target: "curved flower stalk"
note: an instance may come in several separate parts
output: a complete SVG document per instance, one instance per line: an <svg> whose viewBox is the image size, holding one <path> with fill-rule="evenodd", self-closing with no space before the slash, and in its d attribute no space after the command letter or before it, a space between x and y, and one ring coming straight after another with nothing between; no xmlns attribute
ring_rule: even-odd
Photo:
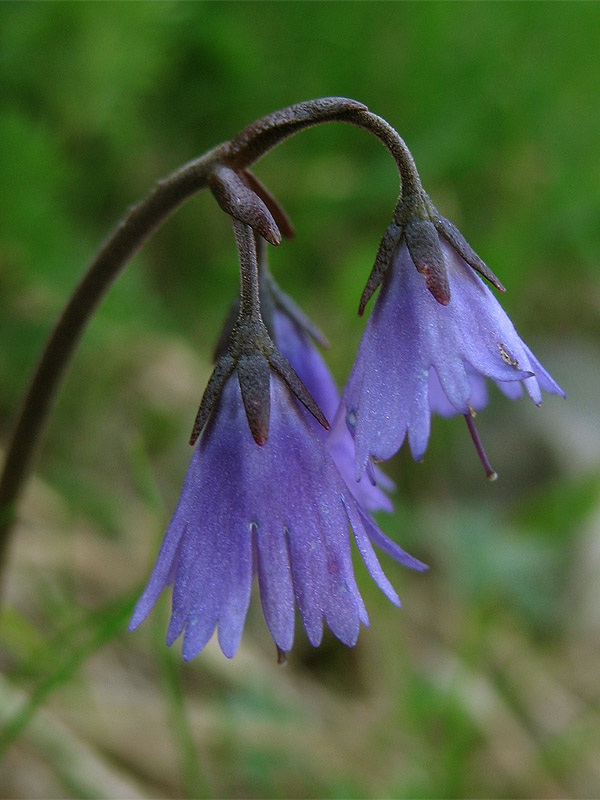
<svg viewBox="0 0 600 800"><path fill-rule="evenodd" d="M186 199L208 185L222 209L237 220L252 227L271 242L277 243L286 232L284 224L270 204L270 194L249 170L251 164L285 139L311 126L336 121L363 127L381 140L396 161L403 185L410 186L415 172L412 157L405 144L391 126L358 101L341 97L325 97L298 103L267 115L244 128L239 134L179 168L156 184L138 204L129 208L94 256L81 280L75 288L47 341L16 416L14 427L6 448L6 456L0 475L0 572L3 567L20 497L63 376L85 328L102 297L128 261L151 235Z"/></svg>
<svg viewBox="0 0 600 800"><path fill-rule="evenodd" d="M520 338L510 320L488 287L461 252L430 224L437 241L428 243L429 251L436 254L437 262L402 236L380 280L381 289L362 338L358 354L344 393L347 422L356 444L356 475L361 476L371 455L377 460L390 458L400 447L406 435L414 458L420 461L427 447L432 411L447 415L464 413L489 477L495 477L478 440L471 418L475 411L486 406L487 396L484 378L491 378L509 398L516 399L525 390L536 404L542 403L541 390L563 395L563 391ZM443 279L430 279L433 273ZM435 269L426 272L432 262Z"/></svg>
<svg viewBox="0 0 600 800"><path fill-rule="evenodd" d="M129 628L134 629L142 622L167 584L173 583L173 609L167 636L169 646L183 632L183 656L187 661L203 649L217 625L220 646L226 657L233 657L238 647L250 599L253 575L257 573L264 618L279 651L290 651L294 636L294 609L297 604L309 641L316 647L321 641L324 621L341 641L350 647L356 643L360 622L368 626L368 616L353 574L349 529L350 525L359 551L374 581L394 604L401 605L396 593L384 574L372 547L371 540L405 565L418 570L427 568L386 537L363 511L345 485L307 413L276 374L270 377L270 416L268 440L259 446L249 431L237 373L228 378L212 416L201 435L189 467L179 503L166 532L152 575L135 609Z"/></svg>

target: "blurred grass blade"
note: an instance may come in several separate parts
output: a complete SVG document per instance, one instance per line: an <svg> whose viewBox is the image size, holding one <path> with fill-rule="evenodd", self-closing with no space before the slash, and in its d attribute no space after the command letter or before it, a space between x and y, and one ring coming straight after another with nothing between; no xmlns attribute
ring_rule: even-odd
<svg viewBox="0 0 600 800"><path fill-rule="evenodd" d="M23 704L6 720L0 735L0 758L22 733L37 711L51 694L68 681L82 664L101 647L113 638L122 630L132 611L138 592L137 587L136 590L93 611L83 620L79 629L87 631L88 635L83 637L83 642L66 653L65 659L38 684L27 701Z"/></svg>

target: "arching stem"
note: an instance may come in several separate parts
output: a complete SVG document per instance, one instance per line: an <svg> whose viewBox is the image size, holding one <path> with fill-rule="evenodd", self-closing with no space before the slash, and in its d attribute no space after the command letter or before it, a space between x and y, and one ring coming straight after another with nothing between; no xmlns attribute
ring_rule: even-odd
<svg viewBox="0 0 600 800"><path fill-rule="evenodd" d="M222 155L222 145L183 166L163 180L159 181L149 195L129 210L110 235L90 264L87 271L73 293L50 335L32 376L8 444L3 471L0 480L0 572L4 565L9 537L21 492L29 473L36 450L63 376L84 330L97 306L120 271L155 230L190 196L207 184L208 176Z"/></svg>
<svg viewBox="0 0 600 800"><path fill-rule="evenodd" d="M411 154L402 139L386 121L369 111L367 107L355 100L332 97L300 103L269 115L247 127L229 142L221 145L178 169L164 180L159 181L149 195L128 211L97 253L67 304L49 338L31 379L7 446L6 457L0 480L0 574L5 564L8 543L20 495L31 468L36 450L63 376L82 334L94 311L112 283L126 264L155 230L189 197L207 185L210 174L222 163L242 171L284 139L305 128L331 121L345 122L367 129L381 140L395 159L401 176L403 193L412 193L421 185Z"/></svg>

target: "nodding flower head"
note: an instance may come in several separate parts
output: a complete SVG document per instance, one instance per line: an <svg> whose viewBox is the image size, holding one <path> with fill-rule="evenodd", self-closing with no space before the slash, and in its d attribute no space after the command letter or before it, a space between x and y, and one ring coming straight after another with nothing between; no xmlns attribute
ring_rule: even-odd
<svg viewBox="0 0 600 800"><path fill-rule="evenodd" d="M491 378L509 398L518 398L524 389L537 405L542 401L541 389L563 395L562 390L520 338L511 321L489 288L475 270L502 287L452 224L441 218L428 200L431 220L411 222L400 216L388 231L389 243L380 246L379 261L363 294L361 309L379 283L381 288L362 338L358 354L344 393L347 423L354 436L356 448L356 475L361 476L372 455L377 460L389 458L399 449L406 435L415 460L421 460L427 447L432 411L447 415L462 413L465 417L489 477L495 477L478 439L472 420L474 411L486 405L487 397L484 378Z"/></svg>
<svg viewBox="0 0 600 800"><path fill-rule="evenodd" d="M299 610L309 641L316 647L322 638L323 620L345 645L355 645L361 623L368 625L368 615L354 577L349 529L372 578L391 601L399 606L398 596L384 574L372 546L372 541L405 565L420 570L426 567L386 537L360 506L343 481L320 435L307 413L278 374L270 374L270 418L268 438L261 446L250 432L237 373L233 372L226 381L217 403L197 443L178 504L163 541L152 575L134 610L130 628L140 625L167 584L173 584L172 614L166 640L169 645L183 632L183 658L190 659L204 647L216 627L223 654L231 658L238 648L250 599L253 576L257 574L262 606L268 628L280 652L289 651L293 643L295 605Z"/></svg>

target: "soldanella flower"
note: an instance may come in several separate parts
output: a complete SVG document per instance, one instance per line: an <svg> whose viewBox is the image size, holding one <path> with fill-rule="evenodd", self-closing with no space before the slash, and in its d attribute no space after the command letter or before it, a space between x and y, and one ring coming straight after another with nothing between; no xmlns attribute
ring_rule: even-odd
<svg viewBox="0 0 600 800"><path fill-rule="evenodd" d="M476 410L486 406L488 377L511 399L525 391L539 404L542 390L563 393L522 340L483 279L504 290L452 223L440 216L422 188L411 152L392 126L361 103L347 98L326 97L295 104L256 120L231 138L158 181L147 196L130 208L92 260L52 332L21 406L0 478L0 550L5 547L21 491L56 391L82 330L110 284L128 260L177 207L198 190L206 186L233 223L240 261L240 301L219 343L215 367L203 396L189 443L196 446L181 495L147 585L134 610L130 628L140 625L166 586L173 585L172 613L167 636L169 645L182 635L184 659L200 652L216 628L222 651L231 658L239 646L255 576L268 628L281 654L292 647L296 608L311 644L319 645L325 623L342 642L352 646L368 616L354 576L351 538L376 584L396 606L399 598L378 563L373 544L409 568L426 568L383 534L369 512L391 506L382 488L390 485L372 462L391 457L407 435L414 456L421 459L427 446L431 414L464 414L484 465L492 473L471 420ZM360 312L378 286L382 286L339 408L337 387L311 338L320 341L316 328L264 273L261 287L256 238L277 245L293 231L282 207L249 168L279 142L309 127L330 121L345 122L370 131L385 145L398 167L402 192L361 299Z"/></svg>
<svg viewBox="0 0 600 800"><path fill-rule="evenodd" d="M524 389L537 405L542 401L541 390L564 394L522 339L479 272L502 289L497 280L452 224L441 217L423 192L420 215L415 215L415 200L410 208L400 208L380 247L379 257L361 301L361 311L379 282L382 286L365 329L356 360L343 395L347 422L356 444L356 475L361 476L371 456L378 460L388 459L400 448L406 435L415 460L422 459L429 441L431 413L464 414L489 477L495 477L478 439L472 420L473 413L487 404L486 378L491 378L510 399L518 398Z"/></svg>
<svg viewBox="0 0 600 800"><path fill-rule="evenodd" d="M294 608L298 607L309 641L316 647L322 638L323 620L345 645L355 645L361 622L368 626L368 615L354 577L349 530L349 524L360 553L374 581L394 604L399 605L397 594L385 576L372 547L371 540L403 564L416 569L426 568L383 534L349 492L307 414L278 376L271 376L269 435L264 445L258 445L249 430L236 372L227 379L217 408L198 441L185 481L179 502L167 530L151 577L136 607L130 625L131 630L141 623L166 585L173 583L172 615L166 639L169 646L183 632L183 658L190 659L204 647L217 626L220 646L225 655L232 658L238 647L250 599L253 576L257 574L263 612L269 630L279 650L290 651L294 636Z"/></svg>
<svg viewBox="0 0 600 800"><path fill-rule="evenodd" d="M170 645L183 633L183 657L187 660L199 653L216 629L223 654L232 658L238 647L248 608L254 574L257 578L266 624L281 654L292 648L296 605L310 642L317 647L321 640L324 621L343 644L355 645L361 623L368 625L368 615L353 572L350 532L373 580L395 605L401 604L395 591L384 574L373 549L372 542L406 566L419 570L427 568L383 534L346 485L328 450L327 439L312 417L328 429L324 414L288 360L278 351L262 320L254 235L246 224L234 222L242 272L242 292L236 321L231 329L204 394L191 440L198 439L177 508L167 529L152 575L134 610L130 628L139 626L166 585L173 584L172 614L166 641ZM298 338L282 331L287 316L280 311L278 335L302 369L307 361L297 355Z"/></svg>

